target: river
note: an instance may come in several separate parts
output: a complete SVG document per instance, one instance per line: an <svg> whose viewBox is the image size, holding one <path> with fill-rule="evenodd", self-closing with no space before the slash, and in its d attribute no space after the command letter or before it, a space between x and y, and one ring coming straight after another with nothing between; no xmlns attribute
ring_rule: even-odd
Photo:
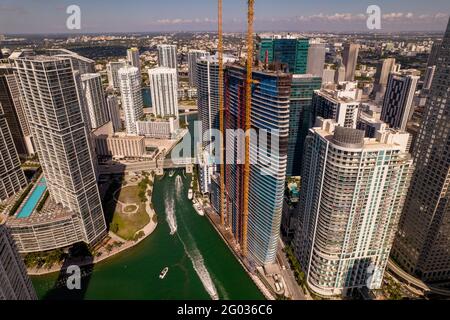
<svg viewBox="0 0 450 320"><path fill-rule="evenodd" d="M158 216L158 226L154 233L133 248L95 265L88 276L88 280L83 282L84 288L77 298L91 299L212 299L217 296L221 299L265 299L207 219L198 215L187 198L187 193L190 183L190 176L186 176L180 169L172 178L167 175L155 182L153 197L153 203ZM31 278L40 299L49 298L49 294L57 281L58 273ZM57 298L74 298L65 288L59 291ZM159 280L159 273L166 265L170 268L164 280ZM193 121L189 121L191 129ZM196 119L191 116L189 120Z"/></svg>

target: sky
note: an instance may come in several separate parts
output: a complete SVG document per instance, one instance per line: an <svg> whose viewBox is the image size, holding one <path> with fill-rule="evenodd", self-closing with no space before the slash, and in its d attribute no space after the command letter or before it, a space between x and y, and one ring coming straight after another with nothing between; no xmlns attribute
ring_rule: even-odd
<svg viewBox="0 0 450 320"><path fill-rule="evenodd" d="M176 31L215 31L217 27L217 0L36 0L0 0L0 34L61 33L102 33ZM447 24L450 12L450 0L269 0L255 0L255 31L289 31L300 32L317 31L340 32L352 31L357 32L369 31L366 26L367 16L366 12L369 5L378 5L381 10L381 32L410 31L444 31ZM223 0L224 32L246 31L246 0ZM68 5L79 5L81 12L81 29L73 31L67 29L66 21L69 16L66 12Z"/></svg>

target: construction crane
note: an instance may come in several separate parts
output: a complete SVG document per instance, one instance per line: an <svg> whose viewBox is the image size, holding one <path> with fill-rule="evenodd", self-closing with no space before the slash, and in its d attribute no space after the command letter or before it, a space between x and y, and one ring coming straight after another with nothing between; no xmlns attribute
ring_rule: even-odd
<svg viewBox="0 0 450 320"><path fill-rule="evenodd" d="M252 75L253 69L253 53L254 49L253 36L254 6L254 0L248 0L248 19L247 42L247 73L245 89L246 89L245 104L245 130L246 134L245 141L245 160L243 186L243 208L242 231L242 255L246 258L248 251L247 239L249 208L248 204L249 200L250 157L250 140L251 118L251 100L253 79ZM218 0L218 46L219 80L219 115L220 129L222 136L220 140L220 162L221 210L221 225L225 226L225 186L224 141L224 135L225 131L224 124L224 101L223 56L223 33L222 0ZM227 216L227 222L229 222Z"/></svg>
<svg viewBox="0 0 450 320"><path fill-rule="evenodd" d="M243 257L247 257L248 251L248 242L247 240L249 208L249 190L250 168L250 140L251 118L252 84L253 86L253 53L254 49L253 36L254 8L254 0L248 0L248 10L247 43L247 58L246 93L245 101L246 99L245 112L245 161L244 170L243 193L243 209L242 232L242 253Z"/></svg>
<svg viewBox="0 0 450 320"><path fill-rule="evenodd" d="M220 209L221 225L224 226L225 224L225 173L224 154L225 150L224 145L225 134L224 121L224 88L223 55L223 31L222 8L222 0L218 0L218 53L219 75L219 117L221 137L220 140L220 199Z"/></svg>

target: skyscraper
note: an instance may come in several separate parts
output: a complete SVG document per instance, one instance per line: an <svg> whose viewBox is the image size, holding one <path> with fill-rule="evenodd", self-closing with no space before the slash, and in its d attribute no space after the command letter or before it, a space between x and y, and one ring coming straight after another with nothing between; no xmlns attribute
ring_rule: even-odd
<svg viewBox="0 0 450 320"><path fill-rule="evenodd" d="M389 124L391 128L399 129L405 132L407 123L413 111L412 105L419 77L403 73L390 73L388 80L387 87L382 109L381 120Z"/></svg>
<svg viewBox="0 0 450 320"><path fill-rule="evenodd" d="M164 117L168 117L172 116L178 118L178 94L177 73L176 69L161 67L149 70L149 77L153 110L156 116Z"/></svg>
<svg viewBox="0 0 450 320"><path fill-rule="evenodd" d="M73 71L71 60L67 58L40 56L31 56L15 60L17 76L29 124L50 195L52 200L69 210L77 217L81 227L82 237L79 241L94 243L102 239L106 232L106 225L96 179L92 146L88 133L81 89L79 79Z"/></svg>
<svg viewBox="0 0 450 320"><path fill-rule="evenodd" d="M315 77L321 77L323 76L325 61L326 52L326 48L325 43L314 41L310 41L309 45L308 54L307 65L307 69L306 73L314 76Z"/></svg>
<svg viewBox="0 0 450 320"><path fill-rule="evenodd" d="M288 74L277 72L254 71L253 76L255 83L252 92L252 100L251 123L260 138L266 132L268 141L272 142L271 147L250 143L250 165L248 232L247 231L248 257L255 265L261 265L275 261L280 230L287 160L287 145L289 126L289 108L292 77ZM225 117L226 138L225 145L226 170L225 183L227 202L227 214L229 224L237 242L242 245L244 240L243 225L243 165L244 161L243 144L243 136L245 113L245 85L246 73L245 69L239 66L230 66L225 71L225 103L227 110ZM277 139L279 143L277 148L275 143Z"/></svg>
<svg viewBox="0 0 450 320"><path fill-rule="evenodd" d="M375 139L364 138L364 131L337 126L334 121L318 118L317 126L311 129L305 144L304 166L302 172L298 227L294 240L294 251L306 276L307 286L316 293L326 296L350 294L352 289L367 287L371 289L381 288L383 274L385 269L408 187L412 160L407 152L408 134L391 131L378 131Z"/></svg>
<svg viewBox="0 0 450 320"><path fill-rule="evenodd" d="M27 274L27 271L22 259L18 252L15 244L6 226L7 225L0 224L0 300L38 300L30 279Z"/></svg>
<svg viewBox="0 0 450 320"><path fill-rule="evenodd" d="M393 256L403 269L429 282L450 279L450 253L449 249L450 229L450 208L448 204L450 200L450 155L449 151L450 141L449 131L450 117L450 94L448 90L450 83L450 21L439 53L435 76L432 84L425 114L415 146L414 158L416 167L405 205L394 248Z"/></svg>
<svg viewBox="0 0 450 320"><path fill-rule="evenodd" d="M289 128L288 151L287 176L299 176L301 172L301 166L304 143L309 130L314 125L312 99L314 91L320 89L322 80L321 78L310 75L294 75L292 83L291 95L289 113Z"/></svg>
<svg viewBox="0 0 450 320"><path fill-rule="evenodd" d="M95 61L91 59L82 56L74 52L67 49L60 48L56 49L50 49L46 50L46 53L52 56L65 58L69 58L71 60L74 71L78 71L80 75L88 73L95 73Z"/></svg>
<svg viewBox="0 0 450 320"><path fill-rule="evenodd" d="M343 63L345 67L346 71L345 81L354 81L355 77L355 73L357 65L358 58L359 52L359 48L360 48L358 44L351 43L347 43L344 45L343 58Z"/></svg>
<svg viewBox="0 0 450 320"><path fill-rule="evenodd" d="M130 65L139 69L140 72L141 70L141 65L140 60L139 49L134 47L127 50L127 60L129 64Z"/></svg>
<svg viewBox="0 0 450 320"><path fill-rule="evenodd" d="M269 64L276 63L282 64L286 66L286 72L294 74L305 74L307 71L308 57L309 43L309 39L300 39L287 37L287 38L261 39L259 46L259 58L260 62Z"/></svg>
<svg viewBox="0 0 450 320"><path fill-rule="evenodd" d="M126 63L122 61L118 61L120 62L108 62L107 67L108 83L111 88L118 90L120 87L118 72L120 69L126 66Z"/></svg>
<svg viewBox="0 0 450 320"><path fill-rule="evenodd" d="M430 53L427 63L427 67L429 67L437 65L438 62L439 52L441 48L443 42L437 41L433 43Z"/></svg>
<svg viewBox="0 0 450 320"><path fill-rule="evenodd" d="M12 71L12 67L7 67L2 70L6 73L2 74L0 69L0 104L2 105L5 118L8 123L12 137L13 137L14 144L19 155L23 155L25 156L33 154L34 150L31 136L28 125L20 96L19 88L15 77Z"/></svg>
<svg viewBox="0 0 450 320"><path fill-rule="evenodd" d="M112 123L113 127L113 131L116 132L120 131L122 129L122 125L120 115L120 111L117 97L112 95L108 95L106 100L107 102L108 112L110 120Z"/></svg>
<svg viewBox="0 0 450 320"><path fill-rule="evenodd" d="M219 85L219 65L217 56L210 56L199 60L198 59L196 68L197 74L196 78L197 82L197 88L198 96L197 103L199 115L199 119L202 124L202 137L210 129L214 129L219 130ZM233 56L224 56L224 63L230 63L236 60ZM210 142L212 137L207 137ZM206 146L207 142L203 145Z"/></svg>
<svg viewBox="0 0 450 320"><path fill-rule="evenodd" d="M125 115L125 120L126 132L129 134L137 134L137 128L136 123L143 115L143 98L141 90L141 86L139 70L136 67L126 66L119 70L118 74L119 78L120 91L122 96L122 107L124 111Z"/></svg>
<svg viewBox="0 0 450 320"><path fill-rule="evenodd" d="M209 53L203 50L190 50L188 53L188 67L189 81L189 85L192 87L197 87L197 61L201 58L205 58L209 57Z"/></svg>
<svg viewBox="0 0 450 320"><path fill-rule="evenodd" d="M321 117L325 119L334 119L340 126L348 128L356 128L356 123L357 121L360 102L353 98L339 95L339 91L327 90L324 89L319 91L315 91L312 99L313 123L317 117Z"/></svg>
<svg viewBox="0 0 450 320"><path fill-rule="evenodd" d="M91 124L91 128L95 129L100 127L109 121L108 111L105 98L105 94L102 86L101 75L97 73L90 73L81 75L82 86L86 100L88 115Z"/></svg>
<svg viewBox="0 0 450 320"><path fill-rule="evenodd" d="M158 63L160 67L172 68L173 69L178 69L177 53L177 49L176 45L159 45L157 46L158 54Z"/></svg>
<svg viewBox="0 0 450 320"><path fill-rule="evenodd" d="M26 186L27 182L24 174L22 170L21 165L10 131L9 126L2 108L2 104L0 104L0 200L5 200L12 196Z"/></svg>
<svg viewBox="0 0 450 320"><path fill-rule="evenodd" d="M395 58L389 58L383 60L379 62L375 76L374 88L373 91L377 100L380 100L385 94L388 80L390 73L395 72L397 68L396 66L396 62Z"/></svg>

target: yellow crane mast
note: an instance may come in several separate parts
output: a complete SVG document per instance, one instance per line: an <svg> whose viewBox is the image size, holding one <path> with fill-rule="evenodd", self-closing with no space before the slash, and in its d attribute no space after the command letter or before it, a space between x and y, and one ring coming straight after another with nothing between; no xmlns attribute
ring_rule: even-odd
<svg viewBox="0 0 450 320"><path fill-rule="evenodd" d="M248 243L247 239L249 208L249 190L250 168L250 140L251 118L252 87L253 81L252 75L253 69L253 53L254 49L253 38L254 5L254 0L248 0L248 4L247 49L247 70L246 87L245 130L246 134L245 139L245 155L243 195L244 199L243 204L242 236L242 255L247 258L248 250Z"/></svg>
<svg viewBox="0 0 450 320"><path fill-rule="evenodd" d="M222 8L222 0L218 0L218 53L219 75L219 82L218 86L219 92L219 117L221 137L220 140L220 211L221 223L223 227L225 223L225 173L224 154L225 150L224 145L225 134L224 121L224 85L223 58L223 31Z"/></svg>

